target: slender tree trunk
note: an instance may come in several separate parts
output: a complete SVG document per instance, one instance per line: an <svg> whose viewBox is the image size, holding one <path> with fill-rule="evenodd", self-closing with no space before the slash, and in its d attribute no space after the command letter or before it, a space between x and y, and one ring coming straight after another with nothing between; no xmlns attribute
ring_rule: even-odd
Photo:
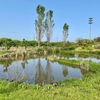
<svg viewBox="0 0 100 100"><path fill-rule="evenodd" d="M40 39L38 42L38 48L40 48Z"/></svg>
<svg viewBox="0 0 100 100"><path fill-rule="evenodd" d="M63 41L63 47L65 47L66 43L66 41Z"/></svg>
<svg viewBox="0 0 100 100"><path fill-rule="evenodd" d="M47 48L49 44L49 43L47 40Z"/></svg>
<svg viewBox="0 0 100 100"><path fill-rule="evenodd" d="M8 52L8 47L6 47L6 52Z"/></svg>
<svg viewBox="0 0 100 100"><path fill-rule="evenodd" d="M40 48L41 36L41 30L39 28L39 32L38 43L38 48Z"/></svg>

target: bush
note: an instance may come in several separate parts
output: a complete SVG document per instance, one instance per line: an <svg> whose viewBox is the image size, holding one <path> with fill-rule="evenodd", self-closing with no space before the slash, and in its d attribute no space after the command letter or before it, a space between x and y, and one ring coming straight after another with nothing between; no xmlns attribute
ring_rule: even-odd
<svg viewBox="0 0 100 100"><path fill-rule="evenodd" d="M54 51L54 53L59 53L61 51L57 48L55 48Z"/></svg>
<svg viewBox="0 0 100 100"><path fill-rule="evenodd" d="M76 47L74 46L71 46L62 48L60 49L64 50L75 50Z"/></svg>
<svg viewBox="0 0 100 100"><path fill-rule="evenodd" d="M82 45L82 49L85 49L84 45L83 47Z"/></svg>
<svg viewBox="0 0 100 100"><path fill-rule="evenodd" d="M88 47L89 45L90 44L84 43L83 42L82 46Z"/></svg>
<svg viewBox="0 0 100 100"><path fill-rule="evenodd" d="M41 54L42 53L43 54L44 53L44 49L42 48L38 48L36 51L36 53Z"/></svg>
<svg viewBox="0 0 100 100"><path fill-rule="evenodd" d="M92 50L92 48L91 47L87 47L86 50Z"/></svg>
<svg viewBox="0 0 100 100"><path fill-rule="evenodd" d="M95 45L94 48L96 49L100 49L100 45Z"/></svg>
<svg viewBox="0 0 100 100"><path fill-rule="evenodd" d="M89 62L82 60L80 63L80 65L81 69L88 70L89 70Z"/></svg>

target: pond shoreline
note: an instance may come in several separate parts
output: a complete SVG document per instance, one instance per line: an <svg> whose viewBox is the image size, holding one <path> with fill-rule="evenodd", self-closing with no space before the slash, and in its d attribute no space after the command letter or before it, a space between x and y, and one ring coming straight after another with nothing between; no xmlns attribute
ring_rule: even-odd
<svg viewBox="0 0 100 100"><path fill-rule="evenodd" d="M9 82L5 80L0 79L0 99L8 99L9 97L9 100L14 99L28 99L32 100L33 98L35 99L40 98L44 100L47 100L48 98L52 100L55 95L55 97L57 100L61 100L61 98L66 99L77 98L89 100L89 99L93 100L93 97L95 100L99 100L100 94L99 95L100 89L99 90L100 84L100 67L100 63L88 62L88 64L87 64L87 60L85 63L86 63L84 67L87 65L88 67L91 72L89 72L80 79L73 78L62 80L64 81L59 81L57 86L55 88L53 85L49 84L45 85L41 87L40 85L36 84L29 84L25 82L21 83L15 82L17 81ZM54 56L45 56L45 57L53 62L54 61L55 63L55 61L61 64L67 65L71 65L76 68L80 68L80 64L82 60L70 60L62 58L57 58ZM40 55L36 55L37 57ZM3 58L2 60L4 60ZM84 65L84 61L83 64ZM27 98L26 96L27 94ZM45 99L44 97L45 95ZM5 61L4 62L5 64Z"/></svg>
<svg viewBox="0 0 100 100"><path fill-rule="evenodd" d="M85 70L85 67L88 67L88 71L89 70L93 72L99 72L100 70L100 63L93 62L84 60L84 65L83 63L84 67ZM71 65L72 65L77 68L81 68L81 64L82 60L73 60L61 59L56 60L59 62L57 63L59 63L68 65L66 64ZM88 65L85 65L85 63L88 63ZM98 70L97 71L97 69L98 69Z"/></svg>

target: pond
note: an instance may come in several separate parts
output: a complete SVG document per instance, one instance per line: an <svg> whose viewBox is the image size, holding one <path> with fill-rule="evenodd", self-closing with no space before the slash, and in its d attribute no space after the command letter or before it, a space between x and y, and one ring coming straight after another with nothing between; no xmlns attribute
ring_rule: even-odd
<svg viewBox="0 0 100 100"><path fill-rule="evenodd" d="M63 58L73 60L73 59L78 60L89 60L87 61L92 60L90 61L95 62L99 63L100 61L100 55L98 54L99 55L95 54L91 54L83 53L85 54L81 53L77 53L79 54L72 54L68 55L70 54L64 55L60 56L62 55L58 55L59 58Z"/></svg>
<svg viewBox="0 0 100 100"><path fill-rule="evenodd" d="M34 83L34 84L38 84L42 85L51 83L52 82L58 82L67 78L82 78L82 77L84 73L85 72L80 69L71 67L71 66L62 65L56 62L52 62L41 57L42 58L28 59L24 59L17 61L13 61L11 62L8 60L5 61L3 65L2 63L0 66L0 76L1 78L9 81L16 80L20 82L27 82L31 84Z"/></svg>

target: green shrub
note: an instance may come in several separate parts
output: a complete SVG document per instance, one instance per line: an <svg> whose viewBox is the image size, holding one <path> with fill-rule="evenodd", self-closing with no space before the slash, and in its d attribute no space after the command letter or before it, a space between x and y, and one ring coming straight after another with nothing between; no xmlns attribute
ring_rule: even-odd
<svg viewBox="0 0 100 100"><path fill-rule="evenodd" d="M86 49L87 50L92 50L92 48L88 46Z"/></svg>
<svg viewBox="0 0 100 100"><path fill-rule="evenodd" d="M59 53L60 51L57 47L55 50L55 53Z"/></svg>
<svg viewBox="0 0 100 100"><path fill-rule="evenodd" d="M85 70L89 70L89 62L84 60L83 59L80 63L80 68L84 69Z"/></svg>
<svg viewBox="0 0 100 100"><path fill-rule="evenodd" d="M100 49L100 45L95 45L94 48L96 49Z"/></svg>
<svg viewBox="0 0 100 100"><path fill-rule="evenodd" d="M85 49L84 45L83 47L82 45L82 49Z"/></svg>

